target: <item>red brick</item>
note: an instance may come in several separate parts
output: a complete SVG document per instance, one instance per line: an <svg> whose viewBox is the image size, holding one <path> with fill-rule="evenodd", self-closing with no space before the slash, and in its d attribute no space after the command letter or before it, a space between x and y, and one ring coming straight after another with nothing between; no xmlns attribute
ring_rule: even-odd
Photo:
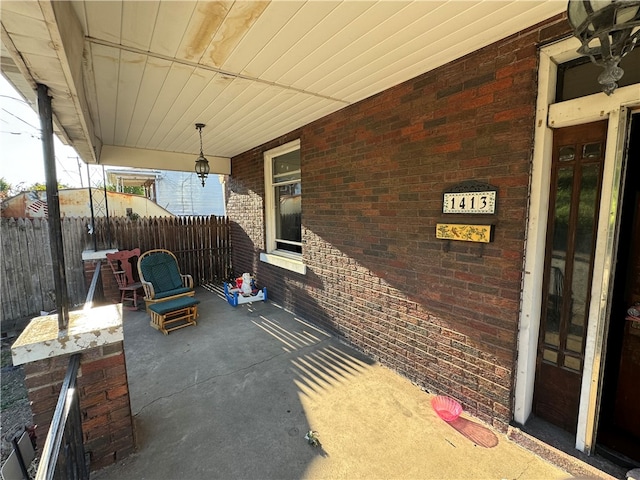
<svg viewBox="0 0 640 480"><path fill-rule="evenodd" d="M118 387L110 389L107 392L107 397L110 401L111 400L121 397L128 394L128 385L125 384Z"/></svg>
<svg viewBox="0 0 640 480"><path fill-rule="evenodd" d="M131 416L131 412L128 403L124 407L117 410L113 410L110 414L110 418L112 421L116 421L125 418L130 418Z"/></svg>
<svg viewBox="0 0 640 480"><path fill-rule="evenodd" d="M100 403L85 407L84 402L81 402L81 409L83 413L83 418L90 419L98 416L110 414L114 411L121 409L125 407L129 407L128 399L125 395L113 400L104 400Z"/></svg>
<svg viewBox="0 0 640 480"><path fill-rule="evenodd" d="M117 342L112 344L106 345L102 347L104 357L105 356L109 356L113 354L123 353L124 351L123 342Z"/></svg>
<svg viewBox="0 0 640 480"><path fill-rule="evenodd" d="M126 377L110 377L98 382L84 386L81 391L81 396L90 396L97 393L104 392L116 387L119 387L126 383Z"/></svg>
<svg viewBox="0 0 640 480"><path fill-rule="evenodd" d="M86 371L81 375L77 377L77 384L80 389L86 385L87 385L102 381L105 377L105 370L96 370L90 373Z"/></svg>
<svg viewBox="0 0 640 480"><path fill-rule="evenodd" d="M83 420L82 424L83 428L83 432L85 430L88 432L98 432L108 430L109 423L109 419L107 414L103 414L87 419Z"/></svg>
<svg viewBox="0 0 640 480"><path fill-rule="evenodd" d="M533 118L533 114L534 108L532 104L523 106L499 112L494 115L494 121L498 122L505 121L511 121L518 118Z"/></svg>
<svg viewBox="0 0 640 480"><path fill-rule="evenodd" d="M122 354L118 354L106 357L90 362L86 363L82 363L81 368L81 374L91 373L97 370L107 369L108 368L119 365L123 365L125 362L124 358L124 354L120 353Z"/></svg>
<svg viewBox="0 0 640 480"><path fill-rule="evenodd" d="M57 385L61 385L66 373L63 369L49 373L45 373L41 375L32 375L25 379L25 383L28 389L37 389L44 386Z"/></svg>
<svg viewBox="0 0 640 480"><path fill-rule="evenodd" d="M93 406L98 405L106 401L106 392L103 390L99 390L99 391L92 393L89 395L85 395L84 392L80 391L80 403L82 408L89 408Z"/></svg>

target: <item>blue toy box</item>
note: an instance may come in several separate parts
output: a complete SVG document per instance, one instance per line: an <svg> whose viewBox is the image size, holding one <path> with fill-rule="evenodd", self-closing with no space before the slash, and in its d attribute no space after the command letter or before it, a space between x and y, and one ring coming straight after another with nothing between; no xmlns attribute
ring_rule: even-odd
<svg viewBox="0 0 640 480"><path fill-rule="evenodd" d="M258 289L252 276L251 279L251 293L243 292L242 285L243 281L243 277L239 277L232 282L224 282L224 294L229 304L234 307L240 304L250 303L258 301L267 301L267 288Z"/></svg>

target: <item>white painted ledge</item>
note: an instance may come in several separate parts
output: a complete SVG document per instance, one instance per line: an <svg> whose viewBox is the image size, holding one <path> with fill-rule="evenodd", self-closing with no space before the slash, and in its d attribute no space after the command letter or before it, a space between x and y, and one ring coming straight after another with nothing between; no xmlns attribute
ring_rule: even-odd
<svg viewBox="0 0 640 480"><path fill-rule="evenodd" d="M306 276L306 265L302 261L279 255L267 253L260 253L260 260L265 263L280 267Z"/></svg>
<svg viewBox="0 0 640 480"><path fill-rule="evenodd" d="M97 251L91 250L84 250L82 253L82 260L85 261L98 260L102 260L106 259L106 253L115 253L119 251L118 249L108 249L106 250L101 250Z"/></svg>
<svg viewBox="0 0 640 480"><path fill-rule="evenodd" d="M123 341L122 304L116 304L84 310L70 312L68 330L59 332L57 314L41 316L33 319L11 348L14 365L20 365L48 358L71 354L98 347Z"/></svg>

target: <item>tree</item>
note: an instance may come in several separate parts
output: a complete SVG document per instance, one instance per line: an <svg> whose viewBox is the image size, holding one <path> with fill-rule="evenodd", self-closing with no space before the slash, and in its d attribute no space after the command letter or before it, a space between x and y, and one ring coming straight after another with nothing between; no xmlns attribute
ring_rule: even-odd
<svg viewBox="0 0 640 480"><path fill-rule="evenodd" d="M11 196L12 186L4 177L0 177L0 199L5 199Z"/></svg>
<svg viewBox="0 0 640 480"><path fill-rule="evenodd" d="M21 193L27 191L46 191L46 184L37 182L25 187L23 183L19 183L15 190L20 190L16 193ZM57 187L59 191L60 190L71 188L69 185L62 183L58 181Z"/></svg>
<svg viewBox="0 0 640 480"><path fill-rule="evenodd" d="M126 185L122 187L122 193L133 194L138 195L145 196L145 190L143 186L126 186ZM109 191L113 192L117 192L117 186L109 183L106 188L108 192Z"/></svg>

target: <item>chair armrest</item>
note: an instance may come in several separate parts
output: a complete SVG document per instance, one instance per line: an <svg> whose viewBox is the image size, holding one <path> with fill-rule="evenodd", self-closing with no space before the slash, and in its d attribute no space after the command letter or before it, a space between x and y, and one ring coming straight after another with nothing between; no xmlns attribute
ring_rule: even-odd
<svg viewBox="0 0 640 480"><path fill-rule="evenodd" d="M187 287L193 289L193 286L194 284L192 276L188 274L186 275L182 275L181 273L181 276L184 287Z"/></svg>
<svg viewBox="0 0 640 480"><path fill-rule="evenodd" d="M141 283L145 294L145 298L150 299L154 299L155 297L155 291L153 286L151 282L147 282L141 279Z"/></svg>

